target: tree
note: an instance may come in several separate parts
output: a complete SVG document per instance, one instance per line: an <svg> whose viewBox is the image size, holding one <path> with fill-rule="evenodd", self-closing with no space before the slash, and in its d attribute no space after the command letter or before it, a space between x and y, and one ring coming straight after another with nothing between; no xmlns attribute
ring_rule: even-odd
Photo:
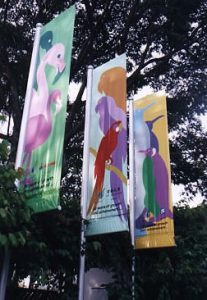
<svg viewBox="0 0 207 300"><path fill-rule="evenodd" d="M155 300L160 299L170 300L175 299L205 299L207 294L206 283L207 275L206 266L207 262L206 245L206 236L207 224L206 213L207 207L205 202L195 208L191 208L188 204L181 203L174 207L175 229L175 237L176 247L157 249L139 250L135 252L136 261L135 282L135 299L146 300L151 299ZM132 299L131 292L131 262L133 253L128 234L122 234L108 235L91 238L87 252L88 261L92 266L105 268L113 272L115 282L107 286L110 300L116 299L127 300ZM96 243L96 248L92 247L92 243ZM97 257L94 263L92 257Z"/></svg>
<svg viewBox="0 0 207 300"><path fill-rule="evenodd" d="M138 265L137 270L139 270L138 275L140 279L140 287L143 291L143 294L138 299L205 299L207 294L206 285L206 264L207 260L206 253L206 232L207 228L206 224L206 204L203 204L195 208L191 208L188 206L175 207L176 248L170 249L149 250L149 252L145 252L137 253L137 261Z"/></svg>
<svg viewBox="0 0 207 300"><path fill-rule="evenodd" d="M86 68L90 63L95 67L126 51L128 59L127 63L128 77L128 94L135 93L145 85L151 86L155 91L165 87L168 94L168 115L170 131L177 133L171 140L171 152L172 178L175 183L184 183L187 192L195 193L199 191L206 197L206 137L201 126L198 116L206 113L205 99L206 95L206 54L205 39L207 27L207 4L205 0L155 0L151 1L147 0L140 1L134 0L120 1L114 0L80 1L21 1L7 0L1 3L0 30L1 43L0 48L0 78L1 82L0 99L0 110L14 121L13 133L0 136L11 143L10 161L14 161L15 158L21 119L34 30L36 23L40 22L44 24L69 5L76 3L77 11L70 82L78 83L79 89L75 101L68 104L64 150L62 190L64 207L63 215L68 213L74 199L79 201L80 196L83 136L84 112L83 94L86 86ZM42 232L48 227L47 222L63 216L61 212L46 218L42 215L38 217L37 226L40 222L43 227ZM45 242L45 234L37 241L43 240L48 247L55 247L53 243ZM74 216L78 211L74 208ZM64 236L63 229L62 241Z"/></svg>
<svg viewBox="0 0 207 300"><path fill-rule="evenodd" d="M69 299L77 299L77 278L79 263L80 226L79 206L77 206L77 199L72 200L68 203L65 203L65 199L62 199L62 211L52 211L44 214L44 216L41 214L33 215L33 222L31 230L32 234L27 238L27 244L17 249L13 255L12 260L15 265L15 277L12 281L16 283L30 275L30 287L35 288L42 285L47 285L47 290L56 290L60 294L69 295ZM15 284L13 288L17 288Z"/></svg>
<svg viewBox="0 0 207 300"><path fill-rule="evenodd" d="M4 296L5 292L5 283L4 278L6 279L8 277L9 267L9 261L11 249L24 245L29 234L29 228L31 217L31 209L27 205L24 198L18 191L15 182L21 179L22 173L23 172L14 170L14 166L8 163L8 158L9 146L7 141L0 142L0 255L1 261L0 266L1 270L0 293L0 297ZM0 115L0 121L1 123L5 121L4 116Z"/></svg>
<svg viewBox="0 0 207 300"><path fill-rule="evenodd" d="M14 166L8 163L7 159L9 150L9 146L7 141L2 141L0 144L0 247L16 247L20 245L24 245L29 232L28 227L31 217L31 212L30 208L26 205L25 200L21 194L19 193L15 184L15 180L20 180L22 175L20 171L15 171ZM4 118L1 115L0 120Z"/></svg>

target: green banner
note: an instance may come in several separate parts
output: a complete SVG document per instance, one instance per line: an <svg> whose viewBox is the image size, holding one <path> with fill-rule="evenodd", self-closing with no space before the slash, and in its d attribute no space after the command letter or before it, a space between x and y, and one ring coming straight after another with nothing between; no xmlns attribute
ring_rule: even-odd
<svg viewBox="0 0 207 300"><path fill-rule="evenodd" d="M62 156L64 136L68 88L70 70L75 14L75 5L68 9L43 27L41 31L40 43L36 68L36 72L31 101L24 142L24 149L22 167L24 170L24 177L20 185L20 190L23 190L29 206L33 208L35 212L40 212L58 208L59 202L59 192L62 164Z"/></svg>

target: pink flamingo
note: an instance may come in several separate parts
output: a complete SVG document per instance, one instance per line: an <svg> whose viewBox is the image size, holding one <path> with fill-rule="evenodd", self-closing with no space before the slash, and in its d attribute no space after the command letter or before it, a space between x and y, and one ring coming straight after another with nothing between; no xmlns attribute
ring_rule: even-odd
<svg viewBox="0 0 207 300"><path fill-rule="evenodd" d="M60 98L61 92L58 90L54 90L49 95L49 91L45 71L46 65L54 67L56 71L56 74L63 71L65 67L64 56L64 48L63 44L58 43L53 46L44 56L38 67L37 72L37 77L38 93L34 88L31 102L31 106L28 119L26 135L25 140L24 156L22 166L26 162L25 179L24 184L30 184L32 180L26 177L28 177L31 160L32 152L37 148L46 142L52 130L52 125L51 106L52 100L56 106L56 113L60 112L61 106Z"/></svg>

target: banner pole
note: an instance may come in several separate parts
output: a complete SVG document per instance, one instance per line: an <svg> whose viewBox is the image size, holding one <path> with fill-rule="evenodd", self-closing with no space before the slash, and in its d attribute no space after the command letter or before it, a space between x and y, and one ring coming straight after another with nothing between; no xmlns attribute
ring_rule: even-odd
<svg viewBox="0 0 207 300"><path fill-rule="evenodd" d="M81 225L81 238L80 255L80 259L79 282L79 300L84 300L84 289L85 267L85 245L86 241L85 232L85 223L87 207L88 184L89 157L89 144L90 122L90 116L91 106L92 90L93 70L93 66L88 66L87 77L87 94L86 98L85 119L85 124L84 141L83 160L82 183L81 207L81 218L82 216Z"/></svg>
<svg viewBox="0 0 207 300"><path fill-rule="evenodd" d="M4 258L2 268L1 274L0 287L0 299L3 300L5 299L6 290L8 278L9 269L10 261L10 250L8 246L5 246L4 249Z"/></svg>
<svg viewBox="0 0 207 300"><path fill-rule="evenodd" d="M24 108L22 117L21 128L19 136L19 139L17 151L15 166L15 170L22 166L21 165L24 151L24 145L26 130L27 122L29 113L32 94L33 88L33 83L35 78L36 68L36 64L38 56L39 46L40 40L40 36L42 25L41 23L37 23L36 26L35 38L34 39L32 55L30 65L30 67L26 91Z"/></svg>
<svg viewBox="0 0 207 300"><path fill-rule="evenodd" d="M134 190L134 181L135 183L134 174L135 174L134 169L134 126L133 105L133 97L130 97L129 100L129 184L130 188L129 188L130 208L130 222L131 242L133 247L132 266L132 299L134 300L135 298L135 252L134 247L135 247L134 226L134 203L135 199Z"/></svg>
<svg viewBox="0 0 207 300"><path fill-rule="evenodd" d="M133 98L129 98L129 183L130 187L129 191L130 203L130 220L131 238L131 242L133 246L135 245L134 234L134 197L135 199L134 190L134 181L135 183L134 176L134 131L134 125L133 106Z"/></svg>
<svg viewBox="0 0 207 300"><path fill-rule="evenodd" d="M31 59L30 68L26 92L24 109L22 118L21 133L19 136L19 139L17 152L15 165L15 169L18 169L21 165L24 149L24 139L26 132L27 118L29 113L31 96L32 96L32 87L35 75L36 68L36 64L40 39L40 35L42 24L38 23L36 26L35 38L34 39L32 55ZM5 247L4 250L4 259L1 273L0 286L0 299L3 300L5 299L6 289L8 278L9 269L10 261L10 251L9 247ZM18 181L16 181L16 185L18 186Z"/></svg>

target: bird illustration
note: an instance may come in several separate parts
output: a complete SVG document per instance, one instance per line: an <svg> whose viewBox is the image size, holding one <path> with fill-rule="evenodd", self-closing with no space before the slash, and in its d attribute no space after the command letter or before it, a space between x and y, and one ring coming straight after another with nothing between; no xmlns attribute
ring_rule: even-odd
<svg viewBox="0 0 207 300"><path fill-rule="evenodd" d="M122 123L119 119L118 121L114 122L104 136L101 141L98 149L96 158L95 162L94 173L94 178L96 179L95 184L92 195L87 212L87 214L91 214L96 208L98 202L99 196L102 190L104 181L105 171L105 165L108 164L112 164L112 156L111 156L114 150L116 149L118 141L118 136L122 128Z"/></svg>
<svg viewBox="0 0 207 300"><path fill-rule="evenodd" d="M144 119L144 113L154 105L156 104L153 102L142 108L136 108L134 111L134 128L135 150L135 168L136 178L135 176L136 183L136 187L135 191L136 195L136 200L134 203L134 212L135 224L136 228L142 228L141 223L142 224L145 217L146 209L145 198L146 192L143 179L143 166L146 156L144 151L150 148L150 132L148 127Z"/></svg>
<svg viewBox="0 0 207 300"><path fill-rule="evenodd" d="M155 102L153 102L149 104L142 108L136 108L134 111L134 136L136 143L136 150L145 150L149 148L150 144L150 131L147 124L144 120L144 113L150 108L155 105Z"/></svg>
<svg viewBox="0 0 207 300"><path fill-rule="evenodd" d="M126 151L127 153L126 144L126 138L127 134L126 127L126 114L121 108L117 107L115 100L109 96L104 96L99 99L95 109L99 116L99 126L103 133L105 134L109 127L117 120L121 120L123 126L121 131L118 136L118 141L116 149L113 152L111 156L112 157L113 165L122 172L123 170L123 164L126 160ZM118 193L112 193L112 198L114 202L116 208L118 212L119 217L122 218L122 216L127 220L127 210L126 201L123 188L123 183L120 179L115 172L111 171L110 174L110 180L111 190L114 191L118 190Z"/></svg>
<svg viewBox="0 0 207 300"><path fill-rule="evenodd" d="M115 100L116 106L120 108L124 111L126 110L126 71L127 70L122 67L113 67L103 72L100 78L98 86L98 90L99 92L104 94L107 96L111 97Z"/></svg>
<svg viewBox="0 0 207 300"><path fill-rule="evenodd" d="M144 203L145 201L145 206L147 209L148 213L150 213L157 217L159 215L160 211L160 207L156 200L156 179L154 173L154 167L153 158L150 156L148 155L147 154L143 164L143 180L145 188L145 196Z"/></svg>
<svg viewBox="0 0 207 300"><path fill-rule="evenodd" d="M40 49L42 49L46 51L47 52L51 47L52 49L53 43L52 45L53 39L53 32L51 31L47 31L41 35L40 42ZM37 65L41 64L40 63L40 51L38 52ZM35 80L33 84L33 88L37 89L38 87L36 79Z"/></svg>
<svg viewBox="0 0 207 300"><path fill-rule="evenodd" d="M31 180L28 176L30 171L30 167L32 152L40 146L44 144L47 140L51 133L52 129L52 124L51 105L54 101L56 108L56 113L58 113L62 107L60 99L61 93L59 90L49 91L45 70L46 66L48 65L55 68L55 74L62 73L65 67L64 56L64 48L63 44L58 43L53 46L43 57L38 67L36 77L38 88L38 90L33 89L33 93L31 101L31 106L30 108L25 139L24 156L22 166L26 163L25 178L25 184L30 184Z"/></svg>
<svg viewBox="0 0 207 300"><path fill-rule="evenodd" d="M52 45L53 39L53 32L51 31L47 31L41 36L40 40L40 44L41 48L46 50L47 51L51 48L53 44Z"/></svg>
<svg viewBox="0 0 207 300"><path fill-rule="evenodd" d="M27 126L25 141L24 156L22 166L26 163L25 178L24 182L25 184L29 184L32 182L30 178L28 178L28 176L30 172L30 166L32 154L32 152L40 146L44 144L48 138L52 130L52 123L51 106L52 102L54 102L56 106L56 113L60 112L61 107L60 96L60 91L58 90L54 90L50 95L48 99L47 112L47 120L43 114L40 114L33 117L29 118Z"/></svg>
<svg viewBox="0 0 207 300"><path fill-rule="evenodd" d="M37 84L38 87L37 90L33 89L33 92L31 101L31 105L29 114L29 118L42 114L46 120L48 115L47 106L50 92L49 91L47 79L45 72L46 66L49 65L49 66L54 68L55 70L55 77L60 73L62 74L65 68L64 55L65 50L64 49L64 45L61 43L57 43L51 48L49 50L43 57L38 67L36 76Z"/></svg>
<svg viewBox="0 0 207 300"><path fill-rule="evenodd" d="M146 125L147 124L150 134L150 148L155 148L158 153L159 151L159 143L157 137L153 131L153 127L155 122L156 122L161 118L165 116L163 115L161 115L157 117L152 120L148 121L150 120L146 121Z"/></svg>
<svg viewBox="0 0 207 300"><path fill-rule="evenodd" d="M146 193L145 194L145 204L147 211L147 215L151 214L150 223L151 224L156 221L159 221L164 218L168 217L173 219L173 214L169 208L169 191L168 172L163 159L159 153L157 152L155 148L150 148L143 152L144 152L146 156L143 166L143 179ZM146 211L145 213L144 219L140 217L137 221L137 225L144 220L144 225L146 228L148 222L145 221L146 217Z"/></svg>

